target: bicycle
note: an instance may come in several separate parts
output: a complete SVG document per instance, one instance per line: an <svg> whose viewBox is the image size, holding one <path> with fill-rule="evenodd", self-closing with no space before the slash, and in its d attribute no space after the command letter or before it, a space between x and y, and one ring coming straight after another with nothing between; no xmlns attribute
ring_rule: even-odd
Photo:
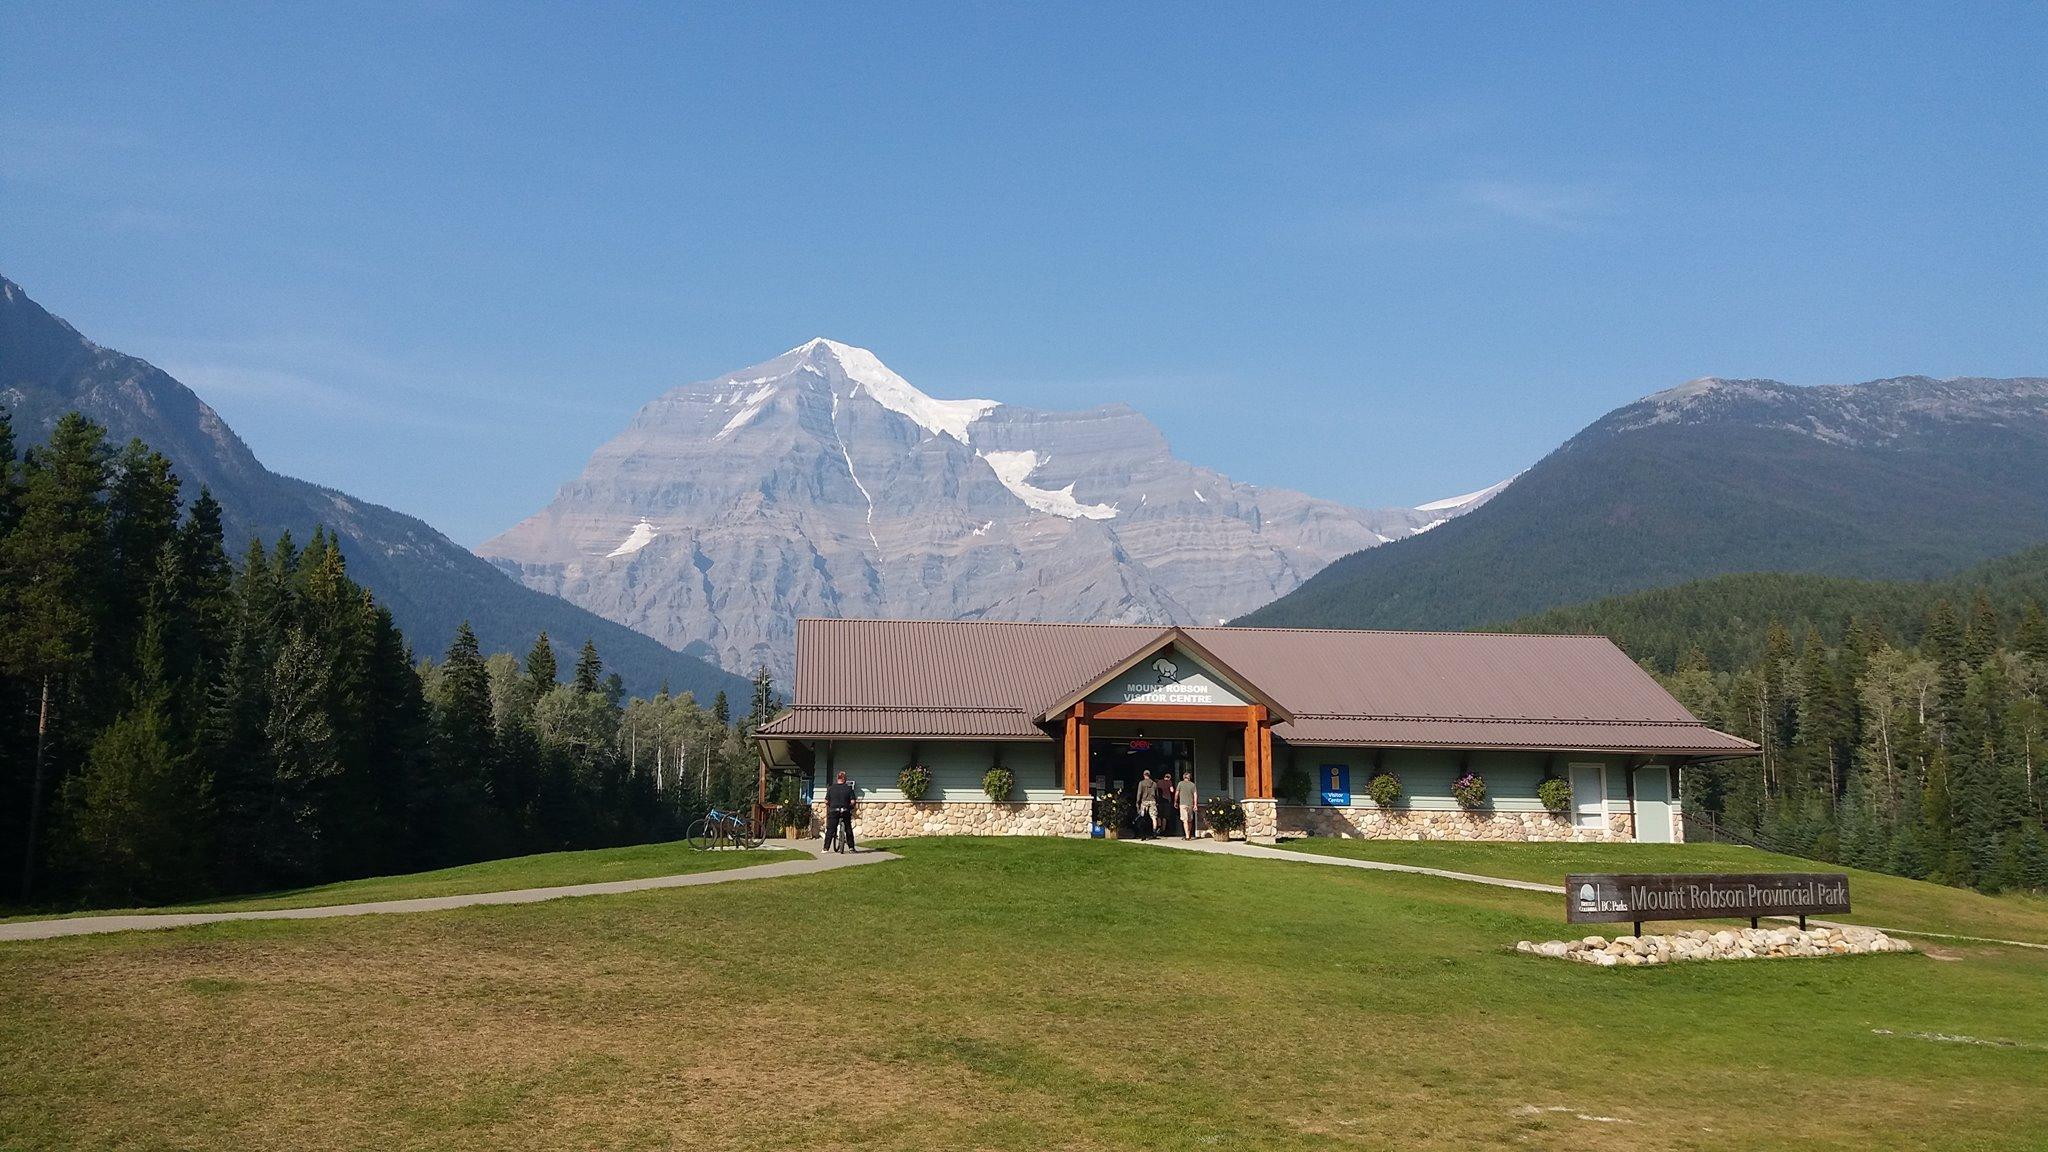
<svg viewBox="0 0 2048 1152"><path fill-rule="evenodd" d="M739 815L712 809L704 816L691 824L686 839L693 849L703 851L724 847L747 849L759 848L765 841L765 835L755 828L753 821Z"/></svg>

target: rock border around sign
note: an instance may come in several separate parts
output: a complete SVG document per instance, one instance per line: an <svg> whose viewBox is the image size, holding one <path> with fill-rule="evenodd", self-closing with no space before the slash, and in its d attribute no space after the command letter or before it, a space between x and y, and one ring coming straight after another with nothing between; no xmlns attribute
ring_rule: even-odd
<svg viewBox="0 0 2048 1152"><path fill-rule="evenodd" d="M1657 965L1694 961L1826 957L1915 951L1913 945L1871 927L1829 926L1805 929L1795 927L1726 929L1717 931L1695 930L1679 933L1613 937L1590 936L1568 941L1520 942L1515 946L1518 953L1575 961L1604 967Z"/></svg>

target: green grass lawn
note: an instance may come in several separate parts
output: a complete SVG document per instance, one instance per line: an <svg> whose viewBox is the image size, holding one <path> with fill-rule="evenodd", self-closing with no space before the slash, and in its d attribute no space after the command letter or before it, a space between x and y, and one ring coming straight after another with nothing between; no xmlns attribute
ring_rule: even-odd
<svg viewBox="0 0 2048 1152"><path fill-rule="evenodd" d="M899 844L904 860L807 876L516 906L343 920L264 922L0 945L0 1148L863 1148L1465 1149L1502 1146L1586 1150L1756 1147L2041 1149L2048 1136L2048 953L1952 945L1930 954L1602 969L1513 954L1513 941L1559 933L1555 898L1424 877L1083 841L934 839Z"/></svg>
<svg viewBox="0 0 2048 1152"><path fill-rule="evenodd" d="M1570 872L1720 872L1837 871L1849 874L1852 913L1830 919L1917 931L1982 936L2048 944L2048 900L2027 893L1991 897L1976 892L1833 865L1727 844L1669 845L1536 843L1482 843L1439 841L1347 840L1317 837L1283 842L1280 847L1310 853L1428 867L1560 885Z"/></svg>
<svg viewBox="0 0 2048 1152"><path fill-rule="evenodd" d="M549 853L499 859L419 873L358 879L232 899L120 911L147 912L237 911L292 908L466 894L656 877L725 869L806 857L804 852L780 849L695 851L684 841L613 848ZM113 910L99 910L76 915L102 915ZM45 915L7 919L42 919Z"/></svg>

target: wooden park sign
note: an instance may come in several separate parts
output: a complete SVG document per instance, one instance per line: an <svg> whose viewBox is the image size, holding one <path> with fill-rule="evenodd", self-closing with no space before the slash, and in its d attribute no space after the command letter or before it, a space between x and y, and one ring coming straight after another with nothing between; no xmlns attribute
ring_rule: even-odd
<svg viewBox="0 0 2048 1152"><path fill-rule="evenodd" d="M1848 877L1839 873L1681 874L1573 874L1566 876L1566 918L1569 923L1634 922L1638 931L1645 920L1659 920L1748 917L1754 926L1760 916L1798 916L1802 927L1808 914L1838 914L1850 911Z"/></svg>

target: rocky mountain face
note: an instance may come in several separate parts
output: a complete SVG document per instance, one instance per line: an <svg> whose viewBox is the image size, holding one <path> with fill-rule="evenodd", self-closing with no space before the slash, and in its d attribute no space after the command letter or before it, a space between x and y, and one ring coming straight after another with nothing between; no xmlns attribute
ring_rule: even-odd
<svg viewBox="0 0 2048 1152"><path fill-rule="evenodd" d="M1275 603L1243 617L1242 623L1338 627L1459 628L1508 621L1537 611L1729 572L1787 572L1895 579L1933 578L2048 540L2048 380L1902 377L1854 385L1802 387L1766 380L1701 379L1648 397L1603 416L1532 468L1488 506L1427 536L1344 558Z"/></svg>
<svg viewBox="0 0 2048 1152"><path fill-rule="evenodd" d="M1160 431L1135 409L1117 403L1079 412L1042 412L986 400L938 400L911 385L866 350L819 338L759 365L670 391L646 406L547 507L478 550L524 582L734 671L764 665L787 678L798 616L1218 623L1286 593L1337 557L1427 530L1485 502L1500 486L1419 509L1359 510L1283 490L1253 487L1173 457Z"/></svg>
<svg viewBox="0 0 2048 1152"><path fill-rule="evenodd" d="M95 344L29 298L16 284L0 277L0 399L24 444L41 441L62 415L75 409L107 428L114 446L138 437L170 459L188 500L206 486L221 503L231 556L253 536L269 541L288 529L302 544L320 524L336 534L352 575L383 602L420 656L440 656L462 620L469 619L485 651L525 652L541 629L571 653L588 637L636 693L651 695L663 681L706 700L722 689L745 701L747 682L558 599L524 588L423 522L401 513L268 470L217 413L182 383L145 361Z"/></svg>

